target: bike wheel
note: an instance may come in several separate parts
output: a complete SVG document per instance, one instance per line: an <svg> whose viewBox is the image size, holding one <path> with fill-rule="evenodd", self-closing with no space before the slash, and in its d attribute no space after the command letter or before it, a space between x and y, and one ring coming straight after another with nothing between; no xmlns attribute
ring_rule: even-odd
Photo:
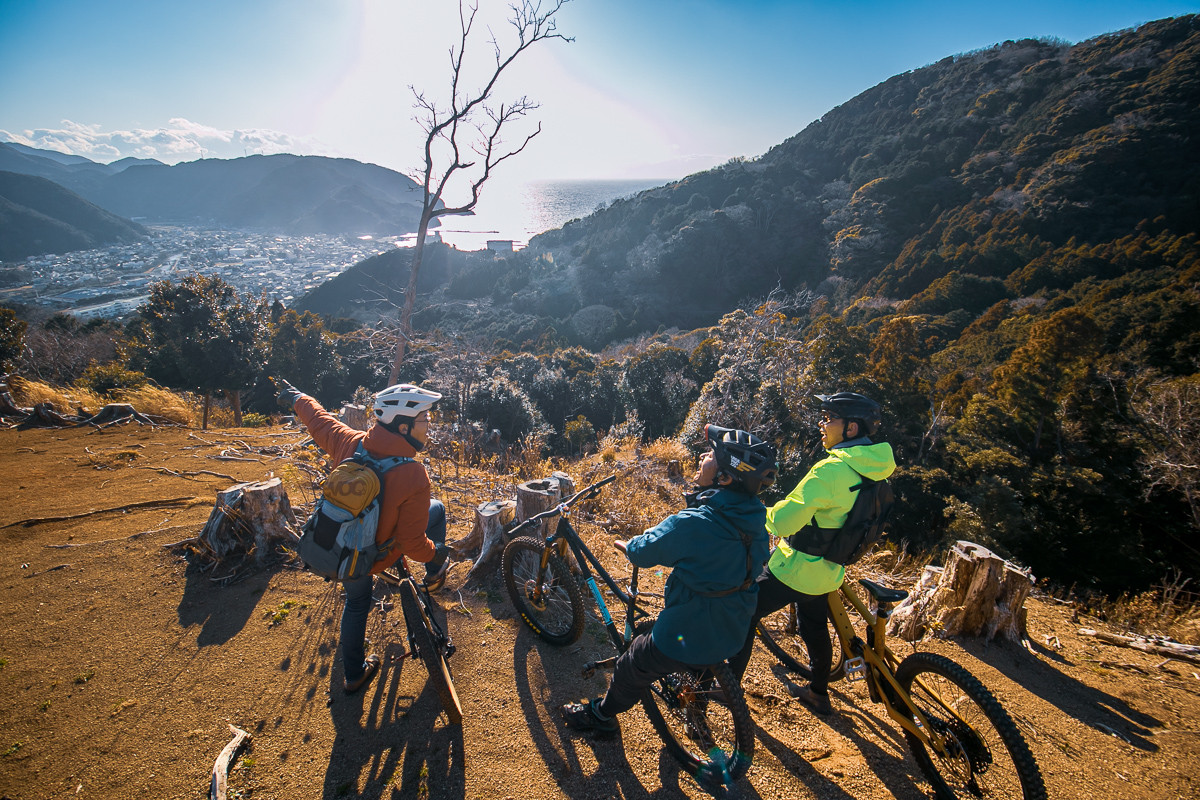
<svg viewBox="0 0 1200 800"><path fill-rule="evenodd" d="M654 682L641 701L647 715L656 731L666 744L669 752L684 765L702 786L709 788L729 784L745 776L751 764L755 742L754 727L741 687L726 664L722 663L706 669L673 673Z"/></svg>
<svg viewBox="0 0 1200 800"><path fill-rule="evenodd" d="M416 588L411 581L405 581L400 585L401 605L407 628L410 644L422 660L451 724L461 724L463 717L462 707L454 687L444 651L445 636L435 628L418 597Z"/></svg>
<svg viewBox="0 0 1200 800"><path fill-rule="evenodd" d="M531 537L520 537L511 541L503 550L501 566L510 599L523 620L535 634L552 645L565 645L575 642L583 631L584 613L583 601L578 584L563 559L553 552L549 554L545 570L540 569L545 544L539 540Z"/></svg>
<svg viewBox="0 0 1200 800"><path fill-rule="evenodd" d="M939 754L928 748L922 737L906 731L908 744L919 766L934 788L938 798L1023 798L1027 800L1045 800L1046 792L1041 774L1032 754L1012 719L986 687L963 667L946 657L920 651L905 658L896 671L897 682L908 691L914 704L927 718L934 729L947 739L947 753Z"/></svg>
<svg viewBox="0 0 1200 800"><path fill-rule="evenodd" d="M763 644L788 671L796 674L806 680L812 680L812 672L807 648L799 633L796 616L790 605L761 619L756 628L757 636ZM845 677L845 658L840 641L832 626L827 623L828 632L832 643L832 663L829 681L834 682L841 680Z"/></svg>

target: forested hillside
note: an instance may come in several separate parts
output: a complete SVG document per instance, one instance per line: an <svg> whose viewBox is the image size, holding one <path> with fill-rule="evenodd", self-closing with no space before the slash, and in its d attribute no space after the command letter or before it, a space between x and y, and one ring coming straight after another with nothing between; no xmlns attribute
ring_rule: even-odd
<svg viewBox="0 0 1200 800"><path fill-rule="evenodd" d="M528 249L505 259L448 257L441 291L425 294L421 323L503 348L541 353L498 360L558 433L579 413L599 429L636 411L647 435L687 434L711 418L753 427L786 443L794 480L811 458L811 393L837 389L861 389L887 402L889 435L901 459L902 536L919 545L961 536L993 544L1059 579L1112 587L1159 579L1176 564L1194 576L1200 565L1196 402L1200 395L1200 245L1200 20L1190 15L1080 43L1022 40L959 56L895 77L856 97L754 161L738 161L641 194L534 239ZM606 352L603 358L552 352L568 344ZM646 333L697 329L647 346ZM436 368L418 377L438 381Z"/></svg>
<svg viewBox="0 0 1200 800"><path fill-rule="evenodd" d="M884 434L898 453L896 545L924 552L959 538L972 539L1028 564L1039 578L1115 592L1200 578L1200 158L1200 19L1189 15L1077 44L1025 40L943 60L867 90L758 159L729 164L634 196L534 239L526 250L506 256L468 254L438 246L426 260L403 380L427 383L447 395L439 410L464 455L484 460L521 450L569 454L596 447L604 435L691 439L706 421L751 429L781 444L784 474L768 501L779 499L818 456L813 393L856 389L885 403ZM218 279L157 288L127 333L127 365L163 383L199 373L181 354L220 358L227 378L181 387L245 398L253 410L270 410L269 375L280 375L331 404L384 385L394 348L393 331L367 321L393 318L407 277L403 250L365 261L300 302L298 312L231 295ZM210 333L235 325L255 342L232 360ZM26 337L48 354L75 341L32 328ZM186 288L189 315L171 301ZM24 367L43 369L49 355Z"/></svg>
<svg viewBox="0 0 1200 800"><path fill-rule="evenodd" d="M0 261L17 261L32 255L102 247L110 244L134 242L148 234L141 225L103 210L51 181L36 176L0 171Z"/></svg>

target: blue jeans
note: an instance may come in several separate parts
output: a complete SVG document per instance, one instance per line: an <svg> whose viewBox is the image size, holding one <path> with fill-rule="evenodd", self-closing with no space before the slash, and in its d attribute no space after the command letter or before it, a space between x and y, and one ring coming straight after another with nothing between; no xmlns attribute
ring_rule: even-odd
<svg viewBox="0 0 1200 800"><path fill-rule="evenodd" d="M345 593L345 603L341 619L339 638L345 679L349 683L357 680L365 673L365 635L369 612L371 608L374 576L369 574L361 578L343 582ZM435 545L445 543L447 530L445 507L441 501L431 498L428 523L425 534Z"/></svg>

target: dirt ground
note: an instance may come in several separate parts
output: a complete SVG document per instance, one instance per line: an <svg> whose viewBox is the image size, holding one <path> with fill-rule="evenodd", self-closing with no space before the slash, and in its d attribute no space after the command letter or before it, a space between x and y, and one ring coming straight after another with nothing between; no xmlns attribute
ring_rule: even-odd
<svg viewBox="0 0 1200 800"><path fill-rule="evenodd" d="M459 649L451 661L466 717L461 727L449 725L418 661L398 660L405 639L399 609L373 615L368 635L385 658L385 671L364 695L345 697L335 643L341 601L332 585L282 563L229 575L191 568L168 545L198 534L209 514L216 491L287 468L270 447L301 441L301 434L280 429L220 431L131 427L0 432L0 797L15 800L42 798L206 798L213 764L235 725L254 735L230 774L230 797L265 798L692 798L708 796L664 751L640 708L621 717L622 736L608 743L566 734L554 709L565 701L602 692L606 678L581 679L582 662L611 652L597 623L591 623L578 644L558 649L540 642L516 618L498 576L464 588L468 563L457 564L438 599ZM995 692L1026 734L1053 798L1195 798L1200 796L1200 667L1105 645L1076 631L1096 621L1072 618L1071 608L1033 598L1028 628L1037 652L968 640L921 643L958 660ZM834 718L820 721L789 697L760 649L746 678L748 697L759 730L754 763L748 778L725 794L747 798L918 798L930 795L897 727L870 703L863 684L833 684ZM453 539L468 533L474 505L493 496L489 481L434 465L435 493L448 501ZM105 510L164 499L169 505Z"/></svg>

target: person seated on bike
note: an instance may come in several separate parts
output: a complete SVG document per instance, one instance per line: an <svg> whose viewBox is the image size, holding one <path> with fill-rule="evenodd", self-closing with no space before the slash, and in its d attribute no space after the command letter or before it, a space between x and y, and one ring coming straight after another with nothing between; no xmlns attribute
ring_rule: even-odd
<svg viewBox="0 0 1200 800"><path fill-rule="evenodd" d="M897 469L890 444L870 440L877 433L881 422L881 406L866 396L848 391L829 395L816 395L821 411L820 432L827 457L817 463L785 498L767 510L767 529L780 540L757 581L759 588L754 616L741 651L730 660L730 666L739 681L749 663L758 620L792 603L796 603L800 635L808 651L813 675L810 685L791 689L792 695L821 716L833 713L828 694L828 681L831 670L832 646L829 635L827 593L838 590L845 578L844 566L794 549L787 539L811 523L823 528L840 528L854 503L853 488L861 484L861 476L883 481Z"/></svg>
<svg viewBox="0 0 1200 800"><path fill-rule="evenodd" d="M364 656L366 626L371 603L374 575L393 565L402 555L425 564L425 586L433 591L443 584L449 567L445 507L440 501L431 498L430 481L422 463L416 460L396 465L384 474L376 540L382 549L390 545L390 549L363 578L343 582L345 597L339 637L344 673L344 691L350 695L368 686L380 667L379 655ZM280 406L292 409L321 449L327 452L335 465L352 456L361 441L368 454L377 459L399 456L414 458L427 442L429 411L442 395L411 384L397 384L381 391L372 399L375 424L366 432L347 426L322 407L318 401L281 379L275 379Z"/></svg>
<svg viewBox="0 0 1200 800"><path fill-rule="evenodd" d="M560 709L568 727L611 735L618 730L616 715L633 707L653 681L671 673L721 662L737 652L755 607L754 575L769 553L769 539L765 527L765 508L756 495L775 481L776 455L774 447L748 432L707 425L705 431L706 450L694 479L696 492L686 495L688 506L637 537L616 544L637 567L665 566L674 568L665 585L665 604L650 633L638 635L617 661L612 682L604 697L565 705Z"/></svg>

